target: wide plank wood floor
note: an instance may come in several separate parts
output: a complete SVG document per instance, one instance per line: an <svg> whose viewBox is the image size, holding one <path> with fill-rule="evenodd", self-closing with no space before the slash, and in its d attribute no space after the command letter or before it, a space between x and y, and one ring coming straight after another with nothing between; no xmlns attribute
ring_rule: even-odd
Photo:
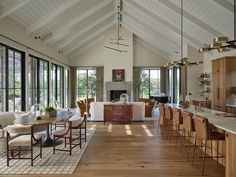
<svg viewBox="0 0 236 177"><path fill-rule="evenodd" d="M157 132L157 122L150 121L148 122L144 122L134 123L130 125L120 124L114 124L112 125L94 122L89 123L89 126L96 126L96 131L87 149L73 175L69 176L84 177L145 177L177 177L181 176L188 177L194 177L201 176L201 162L198 158L193 166L192 166L190 162L186 160L186 152L185 148L181 153L176 149L173 143L170 143ZM207 159L205 174L209 177L224 177L224 167L220 165L217 165L215 161ZM50 176L57 177L62 175L23 175L28 177ZM11 175L12 177L17 175Z"/></svg>

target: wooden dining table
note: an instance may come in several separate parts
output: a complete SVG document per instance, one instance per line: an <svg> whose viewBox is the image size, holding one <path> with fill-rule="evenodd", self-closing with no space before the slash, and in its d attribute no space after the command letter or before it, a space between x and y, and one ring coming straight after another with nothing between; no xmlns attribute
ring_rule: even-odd
<svg viewBox="0 0 236 177"><path fill-rule="evenodd" d="M57 117L44 118L46 117L44 117L39 120L36 119L30 116L26 117L17 118L14 122L15 124L24 125L32 125L36 127L37 126L47 126L46 132L46 136L42 143L42 147L52 147L55 142L55 145L58 145L62 143L63 142L62 140L58 140L54 142L53 141L52 137L51 139L49 128L51 124L55 122L56 118Z"/></svg>
<svg viewBox="0 0 236 177"><path fill-rule="evenodd" d="M181 106L180 108L178 104L168 104L173 108L178 108L182 110L182 111L186 111L190 112L195 115L200 115L198 116L206 117L209 121L212 124L219 129L225 132L226 141L225 142L225 163L223 164L225 167L225 177L236 177L236 167L235 169L236 163L236 115L234 114L228 113L206 108L200 108L201 112L196 106L191 105L187 108L182 108Z"/></svg>

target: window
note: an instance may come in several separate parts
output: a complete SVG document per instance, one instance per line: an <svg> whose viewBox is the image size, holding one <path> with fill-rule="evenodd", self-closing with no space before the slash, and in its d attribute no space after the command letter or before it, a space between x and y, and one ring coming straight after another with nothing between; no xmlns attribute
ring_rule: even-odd
<svg viewBox="0 0 236 177"><path fill-rule="evenodd" d="M78 69L77 72L77 99L86 99L87 95L88 97L89 98L95 98L96 96L96 70L94 69Z"/></svg>
<svg viewBox="0 0 236 177"><path fill-rule="evenodd" d="M28 109L30 109L32 105L39 103L40 104L44 107L48 106L49 100L49 62L31 55L30 54L30 59L28 65L28 71L29 87L28 98Z"/></svg>
<svg viewBox="0 0 236 177"><path fill-rule="evenodd" d="M140 74L141 79L141 83L140 87L139 96L141 98L149 98L151 96L155 96L160 95L160 69L145 69L141 70L141 76Z"/></svg>
<svg viewBox="0 0 236 177"><path fill-rule="evenodd" d="M181 90L181 68L179 67L172 67L174 68L169 68L168 71L168 91L169 95L171 98L171 103L179 103L179 98Z"/></svg>
<svg viewBox="0 0 236 177"><path fill-rule="evenodd" d="M69 85L69 70L59 65L53 64L51 66L51 80L52 84L51 95L51 100L52 106L59 107L68 107L68 103Z"/></svg>
<svg viewBox="0 0 236 177"><path fill-rule="evenodd" d="M15 49L11 48L7 46L0 46L0 110L3 111L20 111L25 110L25 89L24 91L25 83L24 75L25 73L25 60L24 53Z"/></svg>

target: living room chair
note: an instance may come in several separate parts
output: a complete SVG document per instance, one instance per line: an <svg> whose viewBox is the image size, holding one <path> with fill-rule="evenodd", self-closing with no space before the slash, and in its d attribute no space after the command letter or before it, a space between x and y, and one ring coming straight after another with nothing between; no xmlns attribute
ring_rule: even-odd
<svg viewBox="0 0 236 177"><path fill-rule="evenodd" d="M153 115L153 110L156 104L156 101L154 100L149 100L145 106L145 117L152 117Z"/></svg>
<svg viewBox="0 0 236 177"><path fill-rule="evenodd" d="M8 125L6 129L7 131L7 166L9 166L9 164L10 160L17 159L30 159L31 161L31 166L33 166L33 161L38 157L42 158L42 137L39 135L34 134L34 126L30 125ZM35 156L34 155L34 150L33 146L37 145L38 144L40 145L40 149L39 153ZM30 152L30 157L26 156L29 154L22 154L22 151ZM17 154L13 153L15 152L19 152Z"/></svg>
<svg viewBox="0 0 236 177"><path fill-rule="evenodd" d="M83 117L85 112L86 112L86 105L84 101L82 100L80 100L76 102L77 106L80 110L80 116Z"/></svg>
<svg viewBox="0 0 236 177"><path fill-rule="evenodd" d="M61 151L66 151L70 153L70 157L72 154L72 149L78 146L81 148L82 144L81 139L81 127L83 122L83 118L82 118L78 116L74 116L68 120L68 128L55 131L54 133L53 131L53 138L54 142L59 139L64 139L65 147L64 149L60 148L60 149L55 147L57 146L54 143L53 146L53 153L54 155L56 150ZM65 146L67 146L68 143L69 145L69 149ZM66 141L68 140L69 142Z"/></svg>

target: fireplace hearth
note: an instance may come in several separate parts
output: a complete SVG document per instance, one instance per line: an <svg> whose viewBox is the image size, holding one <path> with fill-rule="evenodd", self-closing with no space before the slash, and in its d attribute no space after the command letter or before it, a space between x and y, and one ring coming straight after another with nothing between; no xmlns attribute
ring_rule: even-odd
<svg viewBox="0 0 236 177"><path fill-rule="evenodd" d="M123 93L127 93L127 91L125 90L111 90L110 93L110 101L120 101L120 95Z"/></svg>

